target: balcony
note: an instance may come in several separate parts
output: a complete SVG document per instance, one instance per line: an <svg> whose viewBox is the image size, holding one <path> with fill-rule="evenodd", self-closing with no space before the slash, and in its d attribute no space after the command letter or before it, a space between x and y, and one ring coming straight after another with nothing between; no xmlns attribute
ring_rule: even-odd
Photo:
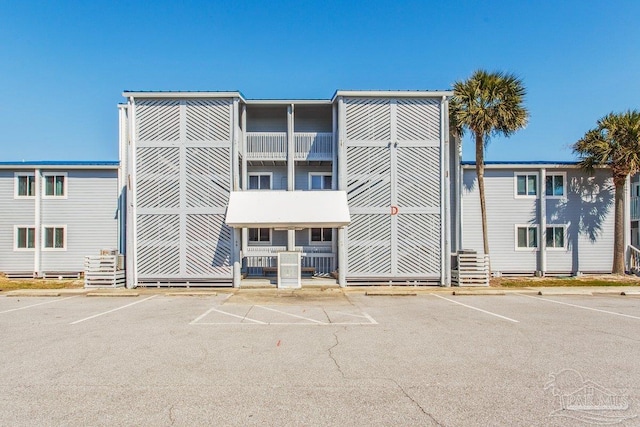
<svg viewBox="0 0 640 427"><path fill-rule="evenodd" d="M631 199L630 207L631 212L630 216L632 221L640 220L640 197L636 196L632 196Z"/></svg>
<svg viewBox="0 0 640 427"><path fill-rule="evenodd" d="M247 149L246 158L249 160L259 160L286 161L287 157L287 132L247 132ZM294 160L313 161L329 161L333 160L333 142L332 133L316 132L295 132L294 137L295 149Z"/></svg>

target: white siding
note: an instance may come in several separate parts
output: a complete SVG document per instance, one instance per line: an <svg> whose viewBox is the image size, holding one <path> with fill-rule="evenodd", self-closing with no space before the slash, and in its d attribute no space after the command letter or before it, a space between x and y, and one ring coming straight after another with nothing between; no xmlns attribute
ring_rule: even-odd
<svg viewBox="0 0 640 427"><path fill-rule="evenodd" d="M100 249L117 249L117 206L118 192L116 171L90 171L78 170L68 172L67 197L62 199L42 199L42 225L66 225L66 238L67 246L65 251L49 250L43 250L41 268L43 272L52 271L82 271L84 256L89 255L98 255Z"/></svg>
<svg viewBox="0 0 640 427"><path fill-rule="evenodd" d="M14 171L5 171L0 171L0 203L3 207L0 213L0 271L5 272L32 272L34 264L34 251L14 251L14 225L30 225L34 224L34 199L14 199Z"/></svg>
<svg viewBox="0 0 640 427"><path fill-rule="evenodd" d="M567 177L567 198L546 198L546 225L567 225L567 249L546 249L546 271L550 273L599 272L611 271L613 247L613 200L614 194L608 169L599 171L592 178L576 168L547 168L547 173L565 172ZM491 266L493 271L532 273L541 269L539 250L516 250L515 225L540 225L540 194L535 198L521 198L515 196L515 173L539 175L539 169L519 169L515 165L513 169L485 169L485 184ZM483 250L479 194L475 170L466 168L463 173L462 194L463 223L462 242L463 249ZM540 228L538 247L546 244Z"/></svg>

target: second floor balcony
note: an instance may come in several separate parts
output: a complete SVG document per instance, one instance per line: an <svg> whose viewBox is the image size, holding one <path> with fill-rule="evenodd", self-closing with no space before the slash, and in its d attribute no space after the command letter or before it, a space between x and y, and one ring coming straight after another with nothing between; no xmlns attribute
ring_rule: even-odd
<svg viewBox="0 0 640 427"><path fill-rule="evenodd" d="M247 160L263 160L286 161L287 157L287 132L247 132L247 152L245 153ZM328 132L294 132L294 139L295 151L293 156L294 160L311 161L329 161L333 160L333 140L332 133Z"/></svg>

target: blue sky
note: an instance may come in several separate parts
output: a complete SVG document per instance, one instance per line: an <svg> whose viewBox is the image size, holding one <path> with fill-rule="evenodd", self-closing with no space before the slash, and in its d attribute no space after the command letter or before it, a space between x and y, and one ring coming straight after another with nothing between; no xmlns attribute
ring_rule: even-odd
<svg viewBox="0 0 640 427"><path fill-rule="evenodd" d="M574 160L569 146L608 112L640 107L640 35L636 18L640 15L640 2L634 1L334 1L275 1L139 2L133 1L41 2L0 0L0 92L4 101L0 106L0 160L117 160L117 107L123 90L239 90L248 98L330 98L337 89L447 89L479 68L512 72L522 77L528 91L526 102L531 114L529 126L508 139L493 139L487 151L486 160ZM464 159L473 159L473 145L465 140Z"/></svg>

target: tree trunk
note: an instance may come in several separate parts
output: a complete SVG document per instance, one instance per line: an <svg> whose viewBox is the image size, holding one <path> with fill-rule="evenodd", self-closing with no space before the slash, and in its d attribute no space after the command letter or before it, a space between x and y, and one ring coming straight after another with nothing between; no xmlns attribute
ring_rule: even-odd
<svg viewBox="0 0 640 427"><path fill-rule="evenodd" d="M483 246L484 254L489 255L488 233L485 196L484 177L484 155L483 151L484 147L483 135L479 134L475 134L476 162L476 171L478 182L480 201L483 238Z"/></svg>
<svg viewBox="0 0 640 427"><path fill-rule="evenodd" d="M616 274L621 275L625 273L625 262L624 231L625 227L624 220L624 184L626 179L626 175L624 178L614 177L615 191L614 233L614 248L612 274Z"/></svg>

